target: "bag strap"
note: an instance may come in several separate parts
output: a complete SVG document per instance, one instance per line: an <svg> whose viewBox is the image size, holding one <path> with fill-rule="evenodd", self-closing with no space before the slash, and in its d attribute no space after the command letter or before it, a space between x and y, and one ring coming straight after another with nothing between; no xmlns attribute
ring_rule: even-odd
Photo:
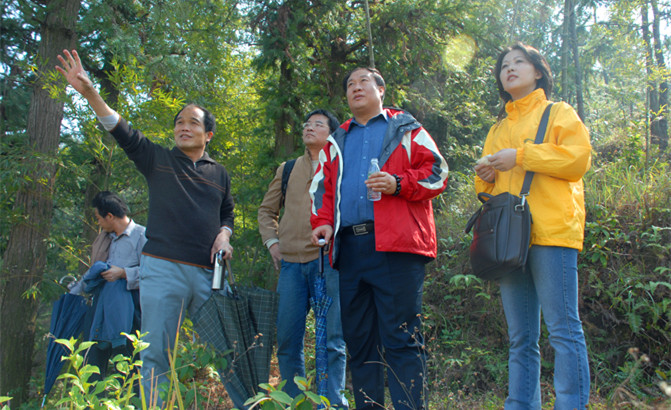
<svg viewBox="0 0 671 410"><path fill-rule="evenodd" d="M295 164L296 159L291 159L293 160L286 161L283 170L281 184L281 194L282 194L280 202L280 208L284 207L285 200L288 183L289 178Z"/></svg>
<svg viewBox="0 0 671 410"><path fill-rule="evenodd" d="M551 108L554 103L548 104L543 113L536 136L534 143L539 144L543 142L546 131ZM534 171L526 171L525 177L521 191L520 196L524 199L528 195L531 183L534 175Z"/></svg>

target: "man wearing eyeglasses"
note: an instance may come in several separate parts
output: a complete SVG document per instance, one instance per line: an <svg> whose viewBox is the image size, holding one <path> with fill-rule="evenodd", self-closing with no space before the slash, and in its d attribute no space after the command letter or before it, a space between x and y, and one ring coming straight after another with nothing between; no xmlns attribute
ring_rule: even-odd
<svg viewBox="0 0 671 410"><path fill-rule="evenodd" d="M296 159L287 179L285 169L288 165L284 163L279 166L258 211L259 230L265 244L268 248L275 266L280 272L277 289L280 295L277 324L278 360L282 379L287 380L283 391L295 398L301 392L294 382L294 375L305 377L304 344L306 316L310 308L309 298L313 296L314 281L318 273L318 261L319 247L311 243L310 209L311 205L309 190L318 161L318 156L328 137L339 125L337 118L327 110L319 109L309 113L303 125L302 139L305 146L304 155ZM348 408L348 403L342 392L345 388L346 348L343 338L340 313L338 273L325 263L326 293L333 300L327 314L328 392L327 397L333 407ZM284 206L284 215L279 219L281 206ZM283 192L283 179L287 183Z"/></svg>

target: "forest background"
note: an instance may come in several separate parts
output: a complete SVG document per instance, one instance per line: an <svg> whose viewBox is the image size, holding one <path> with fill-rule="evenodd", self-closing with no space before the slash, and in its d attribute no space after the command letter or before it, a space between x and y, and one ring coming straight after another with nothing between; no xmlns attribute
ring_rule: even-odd
<svg viewBox="0 0 671 410"><path fill-rule="evenodd" d="M465 222L478 205L472 185L472 167L500 107L492 70L500 48L518 40L535 46L548 58L556 79L553 100L571 103L589 128L594 149L592 170L585 176L587 217L585 247L579 261L581 312L588 343L592 375L592 394L614 404L669 406L668 385L671 374L671 190L668 141L668 94L671 9L667 0L311 0L2 0L0 41L0 394L13 396L12 408L33 403L41 394L48 320L53 302L63 293L59 278L85 271L90 244L98 231L89 201L99 190L115 190L127 200L134 220L146 222L147 196L144 179L53 69L56 54L65 48L78 48L86 69L112 106L153 141L171 146L173 114L186 102L200 102L217 116L217 132L207 151L231 173L236 204L233 267L243 281L272 289L278 277L257 232L256 211L279 163L302 153L301 128L304 114L317 107L330 108L344 121L349 113L340 81L353 66L376 65L387 81L385 105L399 106L413 114L435 138L451 169L448 188L434 203L439 236L439 257L427 267L424 304L432 409L479 397L501 405L507 381L507 334L496 285L472 277L467 259L470 236L463 233ZM552 351L543 339L543 391L551 401Z"/></svg>

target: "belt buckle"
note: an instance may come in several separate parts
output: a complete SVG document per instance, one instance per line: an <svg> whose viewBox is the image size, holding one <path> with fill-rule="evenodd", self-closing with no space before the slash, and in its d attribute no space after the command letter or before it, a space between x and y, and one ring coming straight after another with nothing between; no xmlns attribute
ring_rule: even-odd
<svg viewBox="0 0 671 410"><path fill-rule="evenodd" d="M367 229L367 224L365 223L361 224L352 226L353 233L357 236L362 235L368 234L369 232Z"/></svg>

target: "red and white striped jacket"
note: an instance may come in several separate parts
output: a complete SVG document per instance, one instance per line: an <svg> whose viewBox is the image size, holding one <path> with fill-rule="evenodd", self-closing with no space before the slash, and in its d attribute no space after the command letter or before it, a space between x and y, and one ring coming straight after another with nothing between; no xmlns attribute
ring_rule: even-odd
<svg viewBox="0 0 671 410"><path fill-rule="evenodd" d="M374 203L374 218L376 247L376 251L413 253L435 259L437 252L436 231L431 200L443 192L447 184L448 168L447 163L438 150L434 140L415 118L403 111L385 108L389 122L388 129L384 138L379 162L381 170L401 177L401 190L398 196L382 195L382 199ZM319 164L310 189L312 203L311 224L313 229L323 225L331 225L334 230L331 258L332 264L337 265L339 240L338 233L340 226L340 207L347 205L340 203L341 168L343 164L342 153L345 138L352 120L350 119L341 125L328 139L326 145L319 155Z"/></svg>

